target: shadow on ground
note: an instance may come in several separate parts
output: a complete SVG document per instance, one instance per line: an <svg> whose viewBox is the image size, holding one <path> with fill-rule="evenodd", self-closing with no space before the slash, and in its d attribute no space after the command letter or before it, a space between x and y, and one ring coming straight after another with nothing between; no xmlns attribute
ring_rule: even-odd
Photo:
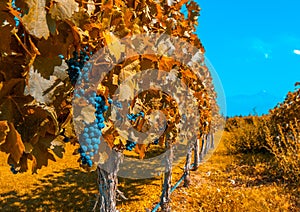
<svg viewBox="0 0 300 212"><path fill-rule="evenodd" d="M35 184L35 188L26 194L21 194L16 191L12 191L1 194L0 207L0 211L76 211L91 211L93 208L97 198L96 196L98 191L97 180L97 176L96 172L88 173L75 169L70 168L59 172L57 171L52 174L45 175ZM120 184L119 188L128 199L128 202L137 200L135 199L143 196L143 186L156 183L158 182L152 179L140 180L133 180L121 178L119 180ZM159 187L159 180L157 186ZM121 200L125 202L127 201Z"/></svg>
<svg viewBox="0 0 300 212"><path fill-rule="evenodd" d="M1 194L2 200L0 204L1 211L65 211L73 210L90 211L94 204L96 199L95 195L97 192L96 177L96 173L85 173L75 169L66 169L64 171L46 175L41 178L37 184L35 184L36 188L32 189L29 194L22 195L15 191L6 192Z"/></svg>

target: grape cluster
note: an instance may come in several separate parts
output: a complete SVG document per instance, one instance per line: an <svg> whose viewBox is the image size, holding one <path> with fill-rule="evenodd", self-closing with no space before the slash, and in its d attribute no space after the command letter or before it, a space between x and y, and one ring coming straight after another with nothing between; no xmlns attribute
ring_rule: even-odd
<svg viewBox="0 0 300 212"><path fill-rule="evenodd" d="M108 110L108 106L106 105L105 98L102 96L98 95L97 94L93 100L92 98L90 102L95 106L96 110L95 114L97 123L99 129L103 129L105 127L103 113Z"/></svg>
<svg viewBox="0 0 300 212"><path fill-rule="evenodd" d="M83 147L87 148L85 147L87 146L83 146L81 147L80 147L78 151L80 154L81 160L83 165L87 164L89 167L92 167L93 162L92 161L90 156L86 154Z"/></svg>
<svg viewBox="0 0 300 212"><path fill-rule="evenodd" d="M108 110L108 105L107 107L105 99L103 96L97 95L94 91L91 96L88 99L89 102L94 105L96 110L95 112L96 120L90 124L86 124L83 132L80 136L80 141L81 146L78 152L80 153L81 159L83 165L87 164L90 168L91 167L93 163L92 161L92 157L98 152L100 143L100 138L102 135L102 129L105 128L105 122L104 124L105 119L103 115L104 112Z"/></svg>
<svg viewBox="0 0 300 212"><path fill-rule="evenodd" d="M127 114L127 118L131 121L134 121L134 123L139 116L145 117L144 116L144 112L141 111L137 114Z"/></svg>
<svg viewBox="0 0 300 212"><path fill-rule="evenodd" d="M139 116L145 117L144 116L144 112L141 111L137 114L127 114L127 118L131 121L134 121L135 122ZM133 147L134 149L136 145L136 142L131 141L127 140L126 143L125 147L126 149L127 150L132 151Z"/></svg>
<svg viewBox="0 0 300 212"><path fill-rule="evenodd" d="M73 57L67 60L65 60L68 66L68 69L67 69L70 80L73 86L74 85L75 85L78 79L79 83L83 77L86 82L89 81L88 71L89 71L90 64L87 64L87 60L88 62L90 58L87 53L87 48L84 48L84 50L81 50L79 54L77 53L79 52L75 51L73 53ZM62 59L64 59L64 55L60 55L58 56ZM80 71L83 70L83 73Z"/></svg>
<svg viewBox="0 0 300 212"><path fill-rule="evenodd" d="M127 140L126 143L125 148L126 146L126 150L132 151L133 147L134 149L136 145L136 142L131 141Z"/></svg>
<svg viewBox="0 0 300 212"><path fill-rule="evenodd" d="M17 174L18 172L15 168L13 164L10 164L10 169L13 174Z"/></svg>

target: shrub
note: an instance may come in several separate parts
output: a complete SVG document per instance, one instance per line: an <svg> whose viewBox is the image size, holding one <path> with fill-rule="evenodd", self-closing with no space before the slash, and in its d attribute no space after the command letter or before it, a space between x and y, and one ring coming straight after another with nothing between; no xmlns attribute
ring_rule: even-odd
<svg viewBox="0 0 300 212"><path fill-rule="evenodd" d="M277 128L279 135L272 135L270 129L267 127L265 127L266 140L267 144L267 148L274 156L276 160L277 164L276 170L277 175L279 175L285 179L283 180L291 181L299 184L300 178L300 126L295 119L294 123L291 121L288 125L290 129L284 132L282 128L278 123Z"/></svg>
<svg viewBox="0 0 300 212"><path fill-rule="evenodd" d="M265 152L266 150L265 145L266 147L266 142L265 137L264 128L267 124L268 119L266 116L262 117L252 116L246 117L238 117L230 118L226 124L225 130L229 132L225 137L225 145L230 153L234 154L243 153L250 153Z"/></svg>

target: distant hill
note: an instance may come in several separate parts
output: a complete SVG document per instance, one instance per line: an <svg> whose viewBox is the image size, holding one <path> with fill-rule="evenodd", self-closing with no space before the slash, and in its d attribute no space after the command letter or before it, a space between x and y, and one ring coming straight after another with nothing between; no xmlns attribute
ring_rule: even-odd
<svg viewBox="0 0 300 212"><path fill-rule="evenodd" d="M228 97L227 98L226 107L227 105L227 116L243 115L243 116L251 114L252 115L258 115L267 114L270 109L274 108L277 104L277 103L282 101L284 100L271 94L265 91L263 91L259 92L259 93L251 95L239 95Z"/></svg>

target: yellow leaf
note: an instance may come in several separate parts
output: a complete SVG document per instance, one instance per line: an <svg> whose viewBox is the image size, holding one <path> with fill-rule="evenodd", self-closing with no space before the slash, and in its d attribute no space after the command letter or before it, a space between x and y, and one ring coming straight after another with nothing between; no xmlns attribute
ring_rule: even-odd
<svg viewBox="0 0 300 212"><path fill-rule="evenodd" d="M49 30L47 25L46 14L45 5L46 7L46 0L27 0L26 2L29 8L29 12L22 18L22 22L29 33L33 35L38 38L42 38L43 36L46 40L49 36Z"/></svg>
<svg viewBox="0 0 300 212"><path fill-rule="evenodd" d="M79 4L73 0L55 0L53 3L52 7L49 9L49 13L50 13L52 18L56 20L66 20L71 19L71 18L74 13L79 11Z"/></svg>
<svg viewBox="0 0 300 212"><path fill-rule="evenodd" d="M107 45L110 52L115 58L118 61L121 57L121 53L125 51L125 45L122 45L118 38L115 36L114 36L112 32L106 31L104 32L103 33L103 37L105 38L106 42Z"/></svg>
<svg viewBox="0 0 300 212"><path fill-rule="evenodd" d="M112 84L114 85L118 85L118 75L114 74L113 75L113 80Z"/></svg>

